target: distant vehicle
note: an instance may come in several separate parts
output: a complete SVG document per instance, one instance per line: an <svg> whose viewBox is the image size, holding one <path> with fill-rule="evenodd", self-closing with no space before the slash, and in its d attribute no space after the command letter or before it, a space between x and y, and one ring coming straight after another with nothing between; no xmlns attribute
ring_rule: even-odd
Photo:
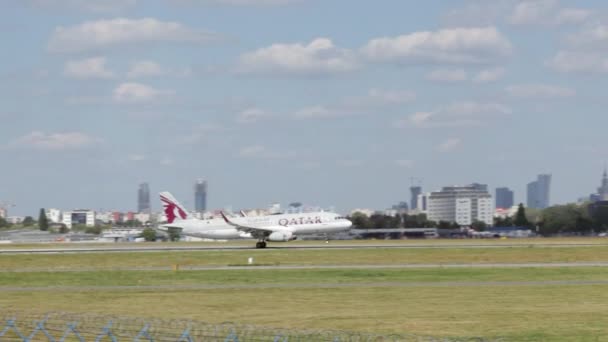
<svg viewBox="0 0 608 342"><path fill-rule="evenodd" d="M265 248L268 242L285 242L296 240L298 236L310 234L329 234L348 230L352 226L352 222L336 213L328 212L317 212L293 214L281 214L250 217L241 212L242 217L234 218L229 218L225 213L221 213L222 219L198 219L191 217L182 205L168 192L161 192L160 197L168 222L158 228L165 231L172 229L178 229L184 235L212 239L242 239L253 238L257 239L256 248Z"/></svg>

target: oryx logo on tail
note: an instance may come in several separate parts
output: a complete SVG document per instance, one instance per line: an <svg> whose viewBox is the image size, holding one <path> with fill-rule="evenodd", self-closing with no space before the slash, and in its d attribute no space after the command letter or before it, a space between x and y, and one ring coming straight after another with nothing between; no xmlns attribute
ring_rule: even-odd
<svg viewBox="0 0 608 342"><path fill-rule="evenodd" d="M164 212L166 216L168 223L172 223L178 219L184 220L188 218L188 214L181 204L168 192L160 192L160 199L164 208ZM177 208L177 214L175 213Z"/></svg>

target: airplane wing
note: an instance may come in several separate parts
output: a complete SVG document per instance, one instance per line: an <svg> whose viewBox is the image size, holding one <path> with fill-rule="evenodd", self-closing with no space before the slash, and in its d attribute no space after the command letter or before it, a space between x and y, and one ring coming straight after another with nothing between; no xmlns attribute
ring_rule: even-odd
<svg viewBox="0 0 608 342"><path fill-rule="evenodd" d="M276 231L286 231L285 227L277 227L276 229L273 227L257 227L239 224L231 220L227 217L222 210L221 215L227 224L235 227L238 230L245 232L250 233L254 236L266 236Z"/></svg>

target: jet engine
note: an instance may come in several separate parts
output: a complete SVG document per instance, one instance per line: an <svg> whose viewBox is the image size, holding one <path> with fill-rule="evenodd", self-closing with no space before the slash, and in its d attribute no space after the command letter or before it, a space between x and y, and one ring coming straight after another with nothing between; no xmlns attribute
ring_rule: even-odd
<svg viewBox="0 0 608 342"><path fill-rule="evenodd" d="M297 239L297 235L296 237L292 232L286 231L277 231L272 233L268 236L267 240L273 242L286 242L291 241Z"/></svg>

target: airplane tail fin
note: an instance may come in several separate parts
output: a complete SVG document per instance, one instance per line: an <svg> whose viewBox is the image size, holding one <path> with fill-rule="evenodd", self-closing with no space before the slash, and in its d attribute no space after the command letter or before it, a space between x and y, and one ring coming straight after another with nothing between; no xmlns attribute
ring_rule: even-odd
<svg viewBox="0 0 608 342"><path fill-rule="evenodd" d="M161 192L160 197L168 223L172 223L176 221L188 219L188 213L184 207L180 204L170 192Z"/></svg>

